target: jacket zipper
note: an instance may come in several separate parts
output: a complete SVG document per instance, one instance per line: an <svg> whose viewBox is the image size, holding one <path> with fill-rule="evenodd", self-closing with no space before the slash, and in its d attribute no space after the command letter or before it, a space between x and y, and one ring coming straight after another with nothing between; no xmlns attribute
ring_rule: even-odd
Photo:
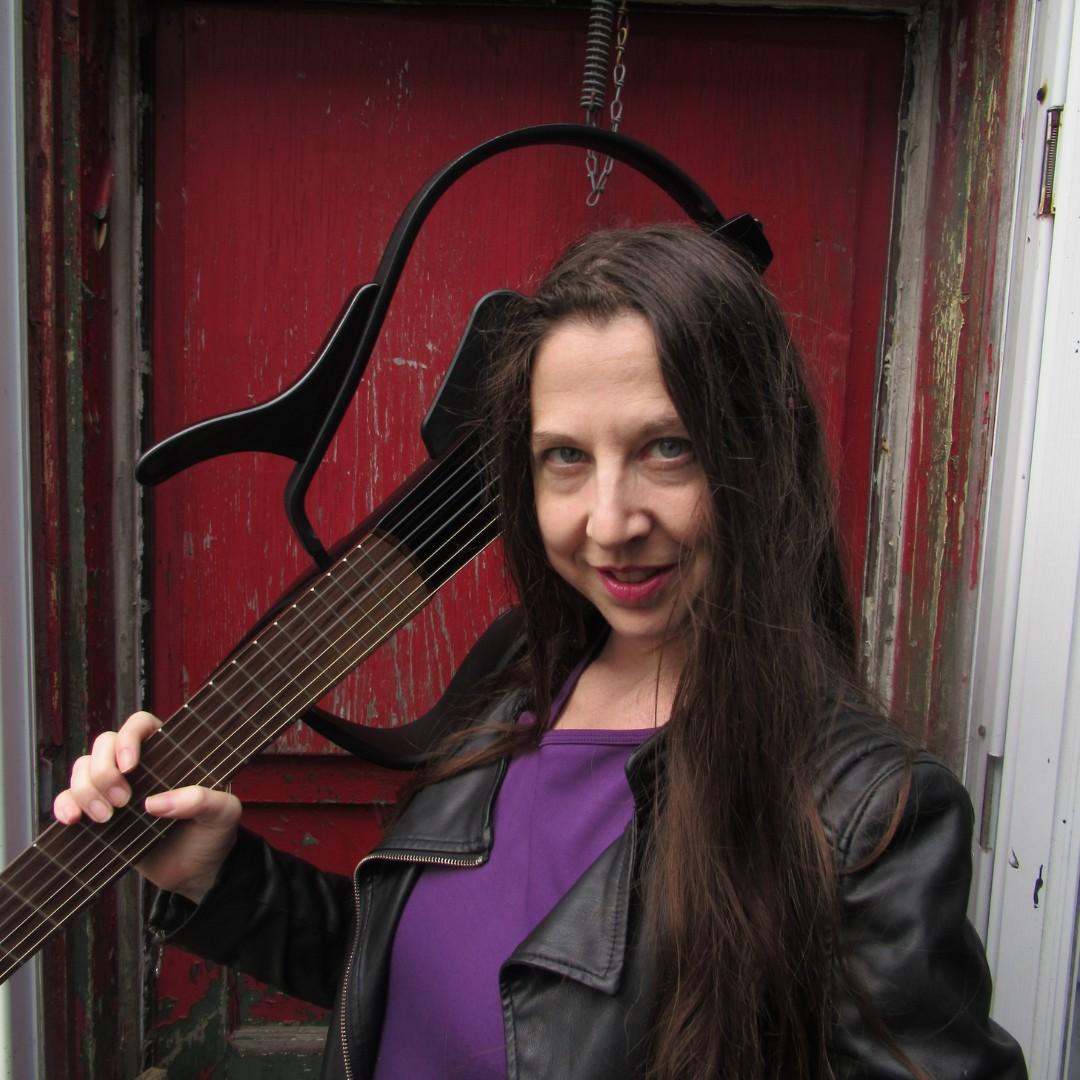
<svg viewBox="0 0 1080 1080"><path fill-rule="evenodd" d="M346 1009L354 957L358 951L360 940L360 892L358 875L362 867L369 861L384 861L469 868L481 865L487 856L483 854L467 857L457 857L387 852L374 852L361 859L353 872L354 920L355 926L353 940L344 975L339 1022L339 1030L346 1080L354 1080L346 1032Z"/></svg>

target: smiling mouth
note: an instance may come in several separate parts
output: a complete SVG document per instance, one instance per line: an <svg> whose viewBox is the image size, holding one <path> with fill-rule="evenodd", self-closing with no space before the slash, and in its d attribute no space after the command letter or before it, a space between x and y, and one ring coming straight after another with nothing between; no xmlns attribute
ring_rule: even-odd
<svg viewBox="0 0 1080 1080"><path fill-rule="evenodd" d="M601 572L609 575L619 581L629 583L636 583L644 581L671 568L665 565L665 567L629 568L622 569L608 568L602 568Z"/></svg>
<svg viewBox="0 0 1080 1080"><path fill-rule="evenodd" d="M609 594L618 601L632 604L646 602L662 589L674 573L675 564L658 567L630 567L620 568L608 567L596 568L601 582Z"/></svg>

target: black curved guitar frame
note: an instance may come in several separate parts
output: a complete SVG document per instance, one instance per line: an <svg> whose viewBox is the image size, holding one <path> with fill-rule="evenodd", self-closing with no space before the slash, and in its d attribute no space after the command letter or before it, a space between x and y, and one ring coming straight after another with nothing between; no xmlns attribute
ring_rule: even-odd
<svg viewBox="0 0 1080 1080"><path fill-rule="evenodd" d="M274 453L297 462L285 487L285 513L295 533L319 569L326 569L332 560L305 513L307 491L364 373L413 243L435 204L456 180L482 162L507 151L540 144L579 147L606 154L641 173L665 191L700 227L740 247L760 272L768 266L773 255L760 223L747 213L726 220L708 196L685 172L647 145L620 134L578 124L546 124L511 131L476 146L439 170L415 195L397 221L372 282L354 290L308 369L282 393L263 404L201 421L157 443L139 459L134 475L142 484L155 485L200 462L228 453L250 451ZM480 301L421 431L427 450L436 458L449 444L470 414L466 404L484 363L481 327L492 325L512 292L491 293Z"/></svg>

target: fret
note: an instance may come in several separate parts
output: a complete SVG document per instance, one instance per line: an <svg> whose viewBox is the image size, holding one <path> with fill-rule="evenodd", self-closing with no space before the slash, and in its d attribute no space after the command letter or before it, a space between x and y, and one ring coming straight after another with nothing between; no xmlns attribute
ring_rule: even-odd
<svg viewBox="0 0 1080 1080"><path fill-rule="evenodd" d="M368 565L368 570L348 564L345 568L361 575L360 580L366 585L368 578L375 578L378 584L384 587L384 593L375 596L376 600L389 610L392 615L396 607L390 603L396 588L394 581L383 573L370 552L360 545L356 552L359 558L365 560ZM377 589L372 586L369 591L376 595Z"/></svg>
<svg viewBox="0 0 1080 1080"><path fill-rule="evenodd" d="M217 682L211 680L206 684L209 691L225 702L229 725L235 724L242 729L246 727L257 734L261 731L260 725L251 719L235 699L225 688L222 681ZM218 735L222 735L222 726L218 724Z"/></svg>
<svg viewBox="0 0 1080 1080"><path fill-rule="evenodd" d="M58 868L71 877L89 894L93 895L95 891L92 884L85 880L81 873L75 871L64 861L57 856L48 854L35 842L34 846L45 860L50 867ZM11 882L5 882L10 886Z"/></svg>
<svg viewBox="0 0 1080 1080"><path fill-rule="evenodd" d="M200 709L194 708L191 702L185 703L171 721L160 728L145 746L156 751L178 751L187 762L169 762L167 780L150 764L148 769L158 782L158 791L195 783L206 784L213 787L219 787L229 770L228 758L211 763L212 754L220 759L222 750L228 751L234 742L261 739L261 727L249 718L229 709L224 717L219 715L209 693L200 693ZM215 687L219 704L223 698L219 687ZM247 727L248 735L239 739Z"/></svg>
<svg viewBox="0 0 1080 1080"><path fill-rule="evenodd" d="M295 686L296 681L289 671L283 667L277 657L266 649L261 642L257 640L251 643L259 652L260 656L264 657L268 660L269 664L275 668L285 676L286 686ZM280 692L275 692L274 696L276 705Z"/></svg>
<svg viewBox="0 0 1080 1080"><path fill-rule="evenodd" d="M13 961L12 971L37 948L38 944L64 923L67 918L100 892L101 888L128 864L104 854L101 836L93 837L99 848L87 861L84 848L88 835L78 836L51 825L0 877L4 892L15 899L15 911L6 897L0 913L3 940L0 950ZM75 870L72 856L83 857L83 863ZM106 863L103 868L93 865L104 856ZM72 889L72 884L83 893L81 899ZM105 842L104 847L115 852L114 846ZM103 870L107 873L104 879L97 881Z"/></svg>
<svg viewBox="0 0 1080 1080"><path fill-rule="evenodd" d="M4 978L18 967L46 937L62 925L63 920L42 910L32 895L34 885L43 875L53 873L52 862L35 841L0 877L2 892L0 899L0 927L2 931L1 948L3 969L0 978ZM89 898L97 894L80 885Z"/></svg>
<svg viewBox="0 0 1080 1080"><path fill-rule="evenodd" d="M243 680L243 688L262 699L254 710L254 715L248 719L251 731L243 741L246 746L254 739L258 745L262 745L268 737L268 726L272 726L275 719L286 706L277 698L267 691L262 681L257 678L255 674L250 673L242 663L235 659L230 662L230 671Z"/></svg>
<svg viewBox="0 0 1080 1080"><path fill-rule="evenodd" d="M198 768L200 764L188 752L178 739L174 737L173 732L163 726L154 733L155 739L168 743L171 749L176 751L180 754L192 765ZM144 767L149 769L144 759ZM150 773L162 782L153 772ZM187 708L185 705L181 708Z"/></svg>
<svg viewBox="0 0 1080 1080"><path fill-rule="evenodd" d="M176 782L178 778L172 777L167 780L161 778L157 774L145 759L142 763L142 768L156 783L160 790L167 790L171 787L176 786Z"/></svg>
<svg viewBox="0 0 1080 1080"><path fill-rule="evenodd" d="M33 902L29 899L6 878L0 878L0 886L18 902L27 913L27 917L38 916L58 926L59 923L37 908ZM3 921L7 921L7 912L5 908ZM87 890L92 895L92 890Z"/></svg>
<svg viewBox="0 0 1080 1080"><path fill-rule="evenodd" d="M319 604L330 617L334 624L341 627L343 632L339 637L348 637L352 639L355 645L361 643L362 639L357 634L355 625L343 621L342 615L323 595L322 591L314 586L307 590L307 595ZM310 619L306 612L298 608L305 619L309 619L313 626L318 627L318 623Z"/></svg>
<svg viewBox="0 0 1080 1080"><path fill-rule="evenodd" d="M183 721L186 716L193 719L210 735L216 736L216 729L205 720L194 706L195 697L180 706L177 712L171 719L169 724L158 729L159 734L167 725L173 729L178 725L183 726Z"/></svg>
<svg viewBox="0 0 1080 1080"><path fill-rule="evenodd" d="M3 954L0 964L0 983L4 980L20 966L44 941L49 934L46 933L37 937L29 937L11 945L0 945L0 950Z"/></svg>
<svg viewBox="0 0 1080 1080"><path fill-rule="evenodd" d="M202 730L201 740L216 743L222 736L224 719L219 713L221 706L221 696L210 683L206 683L195 696L181 706L181 710L186 718L194 720ZM177 731L176 717L158 731L168 726L174 737L179 738L186 734L186 730ZM232 710L226 710L226 717L233 718Z"/></svg>
<svg viewBox="0 0 1080 1080"><path fill-rule="evenodd" d="M213 749L220 745L222 734L222 723L212 723L203 713L208 695L199 692L200 708L195 708L192 701L183 704L171 720L158 729L144 744L140 765L153 780L156 792L194 783L201 783L213 777L205 764L207 748Z"/></svg>
<svg viewBox="0 0 1080 1080"><path fill-rule="evenodd" d="M418 590L422 592L426 591L426 582L415 570L411 561L406 563L399 557L388 570L381 570L380 581L394 601L393 611L397 612L402 600L409 602ZM373 544L363 544L359 553L369 564L381 558L381 549ZM349 569L356 573L357 569L350 564ZM396 620L400 625L401 619L397 614ZM416 552L412 552L412 559L416 558Z"/></svg>
<svg viewBox="0 0 1080 1080"><path fill-rule="evenodd" d="M313 629L315 633L326 645L326 651L333 651L338 653L337 659L341 658L340 636L336 639L332 639L316 622L312 621L302 607L295 602L291 608L305 623ZM332 609L328 608L333 615L335 622L340 623L340 619ZM313 587L308 593L318 595Z"/></svg>
<svg viewBox="0 0 1080 1080"><path fill-rule="evenodd" d="M294 651L298 652L307 662L309 666L318 664L319 654L318 650L314 656L309 652L307 647L303 643L303 638L296 635L289 635L290 643Z"/></svg>
<svg viewBox="0 0 1080 1080"><path fill-rule="evenodd" d="M352 608L357 606L357 594L363 595L368 602L366 608L362 608L350 618L356 634L359 630L360 640L365 640L384 618L383 614L376 614L371 608L380 602L385 608L385 599L375 595L375 591L364 577L358 575L358 569L350 563L349 556L344 556L339 565L343 577L346 573L355 579L348 585L333 574L328 574L324 579L328 586L333 586L345 604Z"/></svg>
<svg viewBox="0 0 1080 1080"><path fill-rule="evenodd" d="M263 709L268 707L272 709L276 707L276 699L268 693L260 681L250 674L238 660L234 659L229 662L231 670L243 678L248 686L263 697L264 701L260 708Z"/></svg>
<svg viewBox="0 0 1080 1080"><path fill-rule="evenodd" d="M126 849L130 847L130 841L126 842L124 836L109 835L121 832L119 825L126 831L130 829L132 816L136 816L135 839L138 839L139 825L152 829L152 819L138 818L129 806L114 809L112 818L96 827L87 823L85 819L68 828L81 830L83 844L100 844L123 866L130 865L135 859L129 857ZM73 873L69 866L62 866L68 874ZM104 851L100 854L108 859Z"/></svg>
<svg viewBox="0 0 1080 1080"><path fill-rule="evenodd" d="M136 795L141 796L193 784L200 784L212 787L219 787L222 781L216 776L217 768L209 763L210 756L220 751L222 744L219 733L212 734L205 726L197 742L193 739L186 741L177 737L181 733L164 726L153 734L153 744L147 742L148 749L152 744L155 751L165 751L159 756L175 752L182 759L168 761L168 769L154 768L151 762L156 760L156 755L144 754L141 765L155 782L153 791L140 791L142 785L132 785Z"/></svg>

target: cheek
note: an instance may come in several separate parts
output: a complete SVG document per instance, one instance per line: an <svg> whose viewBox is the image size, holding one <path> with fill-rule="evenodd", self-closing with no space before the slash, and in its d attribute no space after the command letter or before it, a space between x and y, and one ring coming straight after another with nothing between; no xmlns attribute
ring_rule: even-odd
<svg viewBox="0 0 1080 1080"><path fill-rule="evenodd" d="M709 531L710 512L705 500L706 496L703 486L698 488L693 489L682 493L678 499L670 504L670 512L667 518L668 529L678 538L684 547L697 549L709 546Z"/></svg>
<svg viewBox="0 0 1080 1080"><path fill-rule="evenodd" d="M548 495L539 494L536 499L536 514L541 539L550 560L555 561L561 556L566 556L572 548L573 540L573 531L572 514L565 501Z"/></svg>

